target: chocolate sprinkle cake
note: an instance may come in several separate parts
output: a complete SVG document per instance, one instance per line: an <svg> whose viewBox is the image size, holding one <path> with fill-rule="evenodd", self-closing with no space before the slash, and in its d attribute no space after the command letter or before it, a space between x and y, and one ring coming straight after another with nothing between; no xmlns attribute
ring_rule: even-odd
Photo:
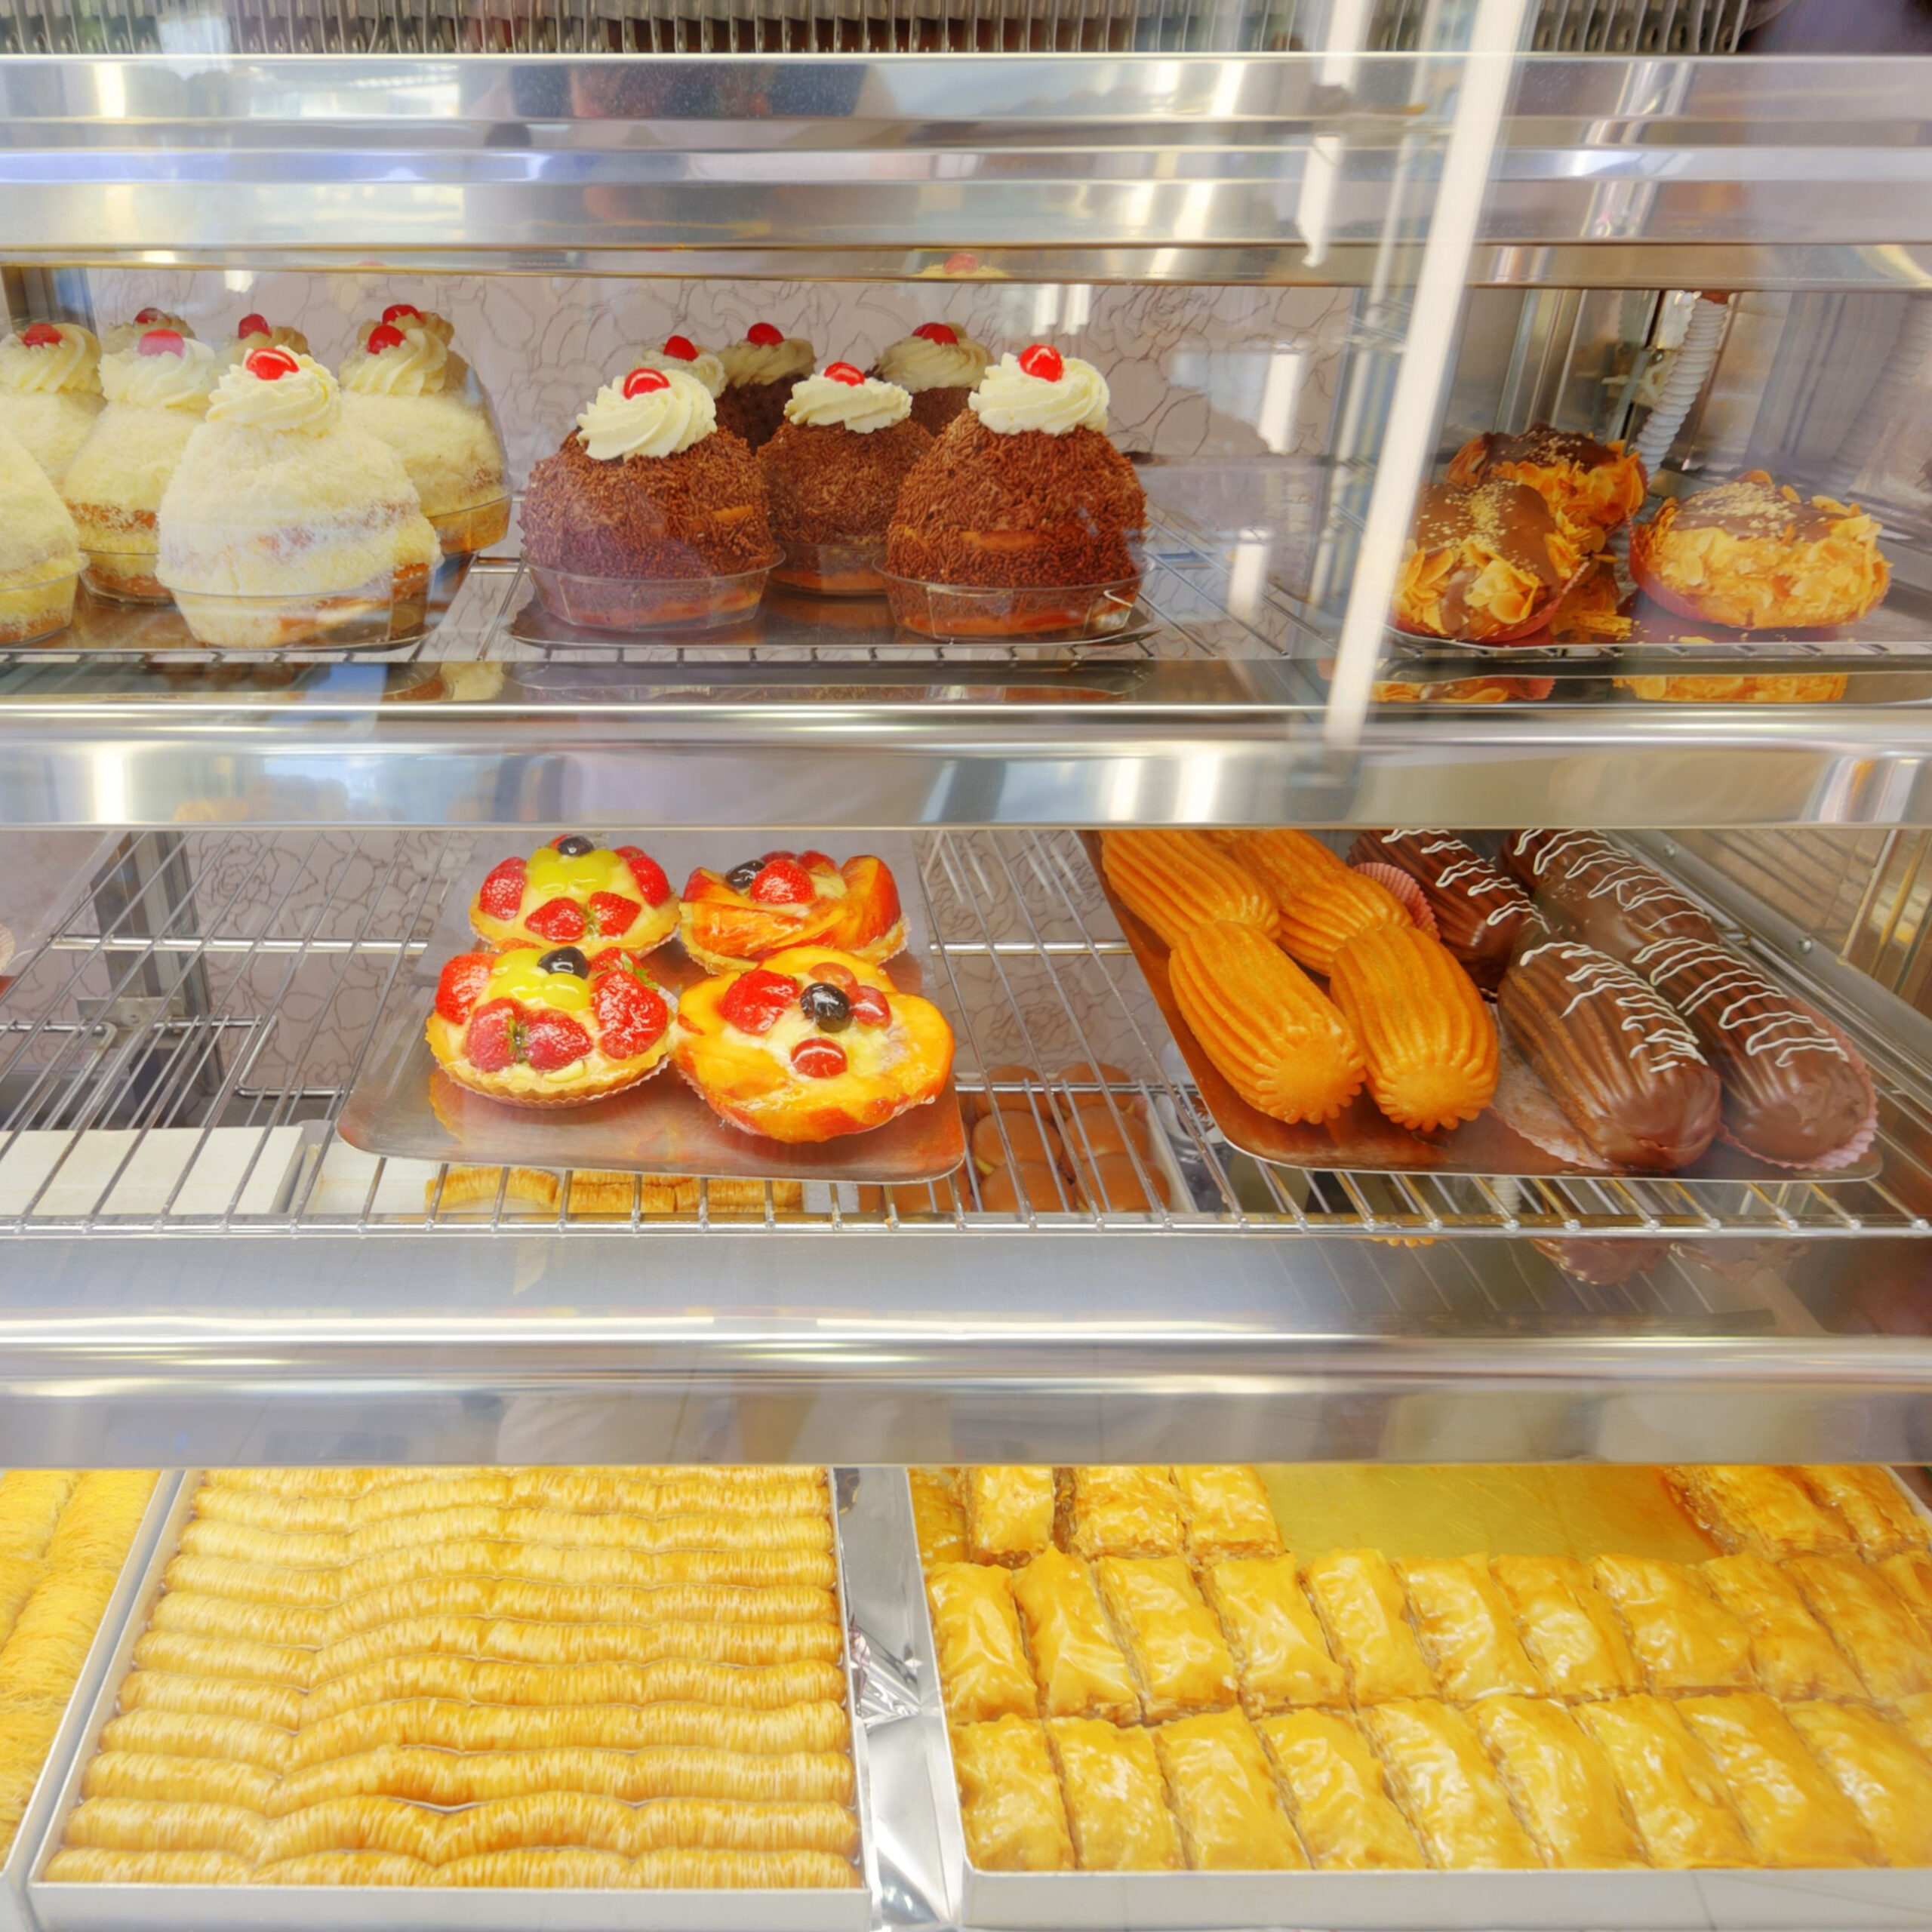
<svg viewBox="0 0 1932 1932"><path fill-rule="evenodd" d="M840 425L812 426L785 422L756 456L768 488L771 526L780 540L827 544L884 540L905 478L932 447L932 436L909 418L887 428L863 434Z"/></svg>
<svg viewBox="0 0 1932 1932"><path fill-rule="evenodd" d="M770 441L785 420L784 410L798 378L789 376L775 380L727 386L715 401L718 429L734 432L754 452Z"/></svg>

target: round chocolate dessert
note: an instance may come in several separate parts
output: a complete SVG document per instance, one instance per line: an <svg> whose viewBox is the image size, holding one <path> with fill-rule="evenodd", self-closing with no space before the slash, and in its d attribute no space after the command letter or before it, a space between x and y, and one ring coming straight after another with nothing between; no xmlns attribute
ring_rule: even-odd
<svg viewBox="0 0 1932 1932"><path fill-rule="evenodd" d="M715 403L719 425L740 436L753 451L774 436L783 419L785 406L798 382L813 371L816 353L809 340L787 337L774 324L761 321L752 324L743 340L728 346L718 353L726 380Z"/></svg>
<svg viewBox="0 0 1932 1932"><path fill-rule="evenodd" d="M992 362L989 352L983 345L946 323L928 321L881 351L869 374L904 389L912 398L911 420L936 436L968 407L968 398Z"/></svg>
<svg viewBox="0 0 1932 1932"><path fill-rule="evenodd" d="M864 594L884 588L877 568L904 478L931 447L932 437L910 418L912 399L903 388L865 376L851 363L840 361L798 383L786 407L786 420L755 458L768 487L772 528L786 556L774 574L779 582L829 594Z"/></svg>

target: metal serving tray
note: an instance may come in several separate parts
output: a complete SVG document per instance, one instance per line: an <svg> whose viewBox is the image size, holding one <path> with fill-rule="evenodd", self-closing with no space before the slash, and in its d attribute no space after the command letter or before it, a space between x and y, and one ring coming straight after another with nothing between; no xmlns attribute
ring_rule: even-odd
<svg viewBox="0 0 1932 1932"><path fill-rule="evenodd" d="M0 1932L31 1932L35 1924L28 1900L28 1884L48 1821L60 1803L67 1776L104 1677L107 1678L126 1617L146 1575L155 1545L171 1518L182 1480L180 1472L162 1471L132 1543L20 1822L12 1845L0 1868Z"/></svg>
<svg viewBox="0 0 1932 1932"><path fill-rule="evenodd" d="M38 1932L214 1932L214 1928L272 1927L278 1932L341 1932L346 1926L382 1927L398 1932L869 1932L878 1884L871 1838L869 1788L864 1731L856 1718L857 1677L849 1609L847 1612L846 1681L860 1841L860 1885L847 1890L580 1890L417 1887L150 1885L49 1882L43 1875L81 1795L82 1777L118 1705L118 1693L163 1586L163 1574L190 1518L202 1471L178 1476L164 1520L156 1525L136 1580L115 1598L122 1613L110 1645L89 1657L90 1696L75 1699L62 1732L61 1777L38 1813L26 1896ZM845 1558L834 1515L841 1610L847 1610Z"/></svg>

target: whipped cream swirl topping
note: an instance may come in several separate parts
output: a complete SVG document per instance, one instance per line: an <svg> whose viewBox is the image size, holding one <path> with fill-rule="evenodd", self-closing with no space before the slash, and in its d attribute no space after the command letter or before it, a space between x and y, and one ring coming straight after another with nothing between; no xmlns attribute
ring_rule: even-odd
<svg viewBox="0 0 1932 1932"><path fill-rule="evenodd" d="M293 352L269 349L253 352L248 359L229 368L214 389L208 408L208 421L238 427L316 435L325 435L337 426L341 417L340 395L336 380L326 368L307 355Z"/></svg>
<svg viewBox="0 0 1932 1932"><path fill-rule="evenodd" d="M850 364L832 364L827 371L805 377L795 386L784 410L787 420L801 426L824 427L838 426L864 435L904 421L911 411L912 398L905 389L885 380L865 377Z"/></svg>
<svg viewBox="0 0 1932 1932"><path fill-rule="evenodd" d="M445 342L417 322L389 327L386 334L371 335L363 349L346 358L339 373L342 389L360 394L414 396L441 394L451 386L451 355Z"/></svg>
<svg viewBox="0 0 1932 1932"><path fill-rule="evenodd" d="M748 339L728 346L718 352L729 387L776 381L808 374L815 365L816 356L812 344L804 338L779 337L768 325L759 325L758 328L776 340Z"/></svg>
<svg viewBox="0 0 1932 1932"><path fill-rule="evenodd" d="M103 389L109 402L134 408L183 409L198 414L206 407L211 394L223 372L211 346L184 336L178 352L171 349L152 354L142 354L139 345L125 352L103 355L99 371Z"/></svg>
<svg viewBox="0 0 1932 1932"><path fill-rule="evenodd" d="M262 330L253 330L230 338L223 348L224 359L231 364L240 361L257 349L274 346L301 354L311 353L309 342L302 331L278 324Z"/></svg>
<svg viewBox="0 0 1932 1932"><path fill-rule="evenodd" d="M955 332L950 340L914 334L889 344L876 358L878 375L914 394L938 388L972 388L980 382L991 364L991 353L981 343Z"/></svg>
<svg viewBox="0 0 1932 1932"><path fill-rule="evenodd" d="M988 429L1001 435L1034 432L1058 436L1082 426L1104 434L1108 422L1109 388L1105 380L1092 365L1076 357L1060 358L1054 352L1029 349L1020 357L1008 352L988 371L968 399L968 405ZM1023 365L1029 361L1058 374L1032 373Z"/></svg>
<svg viewBox="0 0 1932 1932"><path fill-rule="evenodd" d="M99 392L100 346L91 332L78 325L38 323L0 342L0 386L19 392Z"/></svg>
<svg viewBox="0 0 1932 1932"><path fill-rule="evenodd" d="M668 343L662 349L640 350L635 353L633 366L651 368L663 372L680 372L691 377L700 383L715 399L727 386L726 366L718 355L691 345L695 352L688 357L678 355ZM672 337L672 343L686 340Z"/></svg>
<svg viewBox="0 0 1932 1932"><path fill-rule="evenodd" d="M367 321L358 325L358 347L365 349L371 331L386 323L401 330L421 326L448 348L453 341L454 324L435 311L420 311L407 303L388 305L379 318Z"/></svg>
<svg viewBox="0 0 1932 1932"><path fill-rule="evenodd" d="M662 377L661 385L635 383L636 371L603 386L577 420L587 454L598 461L616 461L636 456L662 459L680 454L710 435L716 426L714 398L700 381L679 368L654 372Z"/></svg>
<svg viewBox="0 0 1932 1932"><path fill-rule="evenodd" d="M112 325L102 334L99 342L103 354L118 353L135 348L143 334L157 328L171 329L187 338L193 337L194 331L186 318L150 306L142 309L134 319Z"/></svg>

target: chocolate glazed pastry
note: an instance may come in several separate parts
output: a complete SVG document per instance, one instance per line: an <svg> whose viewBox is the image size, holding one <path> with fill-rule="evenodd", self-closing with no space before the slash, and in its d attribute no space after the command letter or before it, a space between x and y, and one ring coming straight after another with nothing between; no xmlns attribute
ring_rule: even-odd
<svg viewBox="0 0 1932 1932"><path fill-rule="evenodd" d="M1427 901L1441 941L1483 992L1494 993L1519 944L1543 924L1529 897L1515 881L1445 829L1423 829L1363 832L1355 840L1349 856L1352 866L1371 863L1393 866L1416 881Z"/></svg>
<svg viewBox="0 0 1932 1932"><path fill-rule="evenodd" d="M1499 1005L1512 1036L1578 1131L1603 1158L1618 1168L1669 1172L1697 1159L1716 1136L1721 1121L1721 1086L1685 1022L1631 970L1586 946L1553 940L1524 949L1502 979Z"/></svg>
<svg viewBox="0 0 1932 1932"><path fill-rule="evenodd" d="M1637 952L1631 963L1688 1020L1706 1057L1723 1076L1724 1129L1740 1147L1776 1164L1798 1167L1845 1165L1863 1152L1876 1128L1876 1098L1869 1070L1847 1039L1811 1005L1774 984L1746 959L1718 943L1672 937L1657 940Z"/></svg>
<svg viewBox="0 0 1932 1932"><path fill-rule="evenodd" d="M1506 838L1501 849L1501 860L1563 930L1629 966L1640 949L1663 938L1680 938L1717 944L1719 934L1702 910L1660 872L1627 855L1611 841L1595 832L1527 829Z"/></svg>

